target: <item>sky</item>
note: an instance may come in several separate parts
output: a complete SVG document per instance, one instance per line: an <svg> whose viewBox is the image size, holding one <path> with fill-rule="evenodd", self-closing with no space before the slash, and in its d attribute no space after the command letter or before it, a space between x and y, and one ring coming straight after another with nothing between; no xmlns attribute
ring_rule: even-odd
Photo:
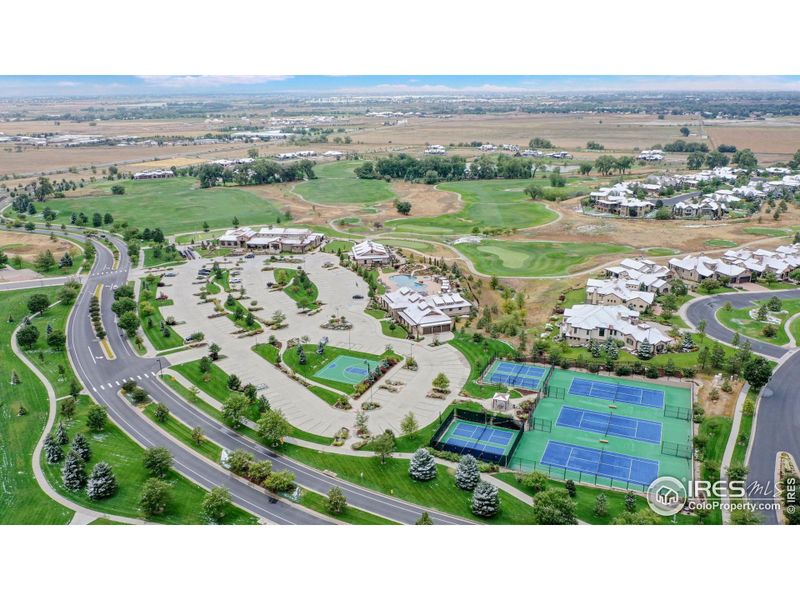
<svg viewBox="0 0 800 600"><path fill-rule="evenodd" d="M234 94L245 93L264 94L347 95L464 94L468 95L523 94L544 92L661 91L800 91L800 76L673 76L569 75L523 76L481 75L425 76L376 75L336 76L281 76L167 75L149 76L113 75L0 76L0 97L171 95L196 94Z"/></svg>

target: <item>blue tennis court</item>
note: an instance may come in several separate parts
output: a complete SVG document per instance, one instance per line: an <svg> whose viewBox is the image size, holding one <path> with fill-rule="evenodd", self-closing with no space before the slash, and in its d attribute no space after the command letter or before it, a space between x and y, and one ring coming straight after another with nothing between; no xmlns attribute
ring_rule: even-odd
<svg viewBox="0 0 800 600"><path fill-rule="evenodd" d="M664 405L664 391L656 390L634 386L590 380L576 377L570 385L569 394L596 398L609 401L620 402L661 409Z"/></svg>
<svg viewBox="0 0 800 600"><path fill-rule="evenodd" d="M658 477L659 462L601 450L552 441L548 443L541 460L542 464L579 472L592 474L620 481L625 481L646 486Z"/></svg>
<svg viewBox="0 0 800 600"><path fill-rule="evenodd" d="M499 360L494 362L483 378L486 382L500 384L532 390L537 390L546 372L545 368L529 364L504 361Z"/></svg>
<svg viewBox="0 0 800 600"><path fill-rule="evenodd" d="M562 406L556 424L560 426L589 431L605 435L620 437L657 444L661 443L662 427L658 422L581 409L568 406Z"/></svg>
<svg viewBox="0 0 800 600"><path fill-rule="evenodd" d="M502 457L509 452L513 444L517 432L485 424L459 420L454 420L441 439L442 443L453 447L452 451L468 452L477 456L490 455L496 458Z"/></svg>

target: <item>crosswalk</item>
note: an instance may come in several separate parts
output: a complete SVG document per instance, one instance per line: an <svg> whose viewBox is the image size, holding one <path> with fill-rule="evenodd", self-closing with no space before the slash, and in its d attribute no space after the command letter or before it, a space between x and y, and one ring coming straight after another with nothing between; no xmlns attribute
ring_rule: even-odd
<svg viewBox="0 0 800 600"><path fill-rule="evenodd" d="M135 382L145 380L143 379L157 378L158 376L155 372L152 371L146 372L118 380L110 381L106 383L103 383L96 387L92 387L93 391L98 392L98 386L101 391L112 390L123 385L127 381L131 381Z"/></svg>

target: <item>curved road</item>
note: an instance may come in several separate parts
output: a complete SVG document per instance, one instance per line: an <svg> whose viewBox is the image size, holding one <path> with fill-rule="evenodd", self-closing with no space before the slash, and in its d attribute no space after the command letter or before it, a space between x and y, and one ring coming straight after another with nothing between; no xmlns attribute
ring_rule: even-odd
<svg viewBox="0 0 800 600"><path fill-rule="evenodd" d="M762 390L748 460L748 483L751 502L773 501L776 457L780 451L790 452L796 459L800 457L800 353L794 349L781 347L747 337L740 337L750 340L753 351L780 362L769 382ZM716 313L728 300L736 308L743 308L753 301L765 300L773 296L785 299L800 299L800 289L776 292L732 293L706 297L693 301L686 309L687 320L694 326L702 320L706 321L706 335L729 345L734 333L719 323L716 318ZM775 510L762 511L766 523L777 524L778 520Z"/></svg>
<svg viewBox="0 0 800 600"><path fill-rule="evenodd" d="M146 447L161 446L168 448L173 455L176 470L205 488L223 485L230 489L234 503L272 523L283 524L322 524L328 522L326 518L289 502L276 499L235 477L219 465L214 464L177 442L152 423L118 394L122 383L132 378L156 400L168 406L172 415L189 426L201 426L208 439L229 450L241 448L253 453L259 459L269 459L276 469L287 469L294 472L299 485L325 495L334 484L342 488L350 505L401 523L412 524L418 519L423 510L428 510L434 522L441 524L471 524L471 521L417 506L326 475L317 470L272 452L246 438L187 403L158 379L159 368L169 365L168 358L141 358L133 352L114 324L115 316L111 309L114 287L126 283L130 265L125 244L119 239L109 237L120 252L120 264L114 269L112 252L104 245L93 239L97 258L76 301L67 324L68 354L77 375L93 398L108 409L110 418L135 440ZM107 361L96 338L88 312L90 299L99 283L105 285L101 301L101 315L116 359Z"/></svg>

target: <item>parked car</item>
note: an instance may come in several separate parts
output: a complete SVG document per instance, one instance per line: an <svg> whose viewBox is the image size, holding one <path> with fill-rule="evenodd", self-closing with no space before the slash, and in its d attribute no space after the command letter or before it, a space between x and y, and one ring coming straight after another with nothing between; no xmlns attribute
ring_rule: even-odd
<svg viewBox="0 0 800 600"><path fill-rule="evenodd" d="M229 282L232 283L236 284L241 283L241 278L236 277L230 279Z"/></svg>
<svg viewBox="0 0 800 600"><path fill-rule="evenodd" d="M168 272L163 276L168 277L176 277L178 274L175 272Z"/></svg>
<svg viewBox="0 0 800 600"><path fill-rule="evenodd" d="M244 258L249 259L255 258L255 254L253 253L248 253L250 254L246 254Z"/></svg>
<svg viewBox="0 0 800 600"><path fill-rule="evenodd" d="M364 299L364 296L361 294L356 294L351 297L355 300L359 300Z"/></svg>

